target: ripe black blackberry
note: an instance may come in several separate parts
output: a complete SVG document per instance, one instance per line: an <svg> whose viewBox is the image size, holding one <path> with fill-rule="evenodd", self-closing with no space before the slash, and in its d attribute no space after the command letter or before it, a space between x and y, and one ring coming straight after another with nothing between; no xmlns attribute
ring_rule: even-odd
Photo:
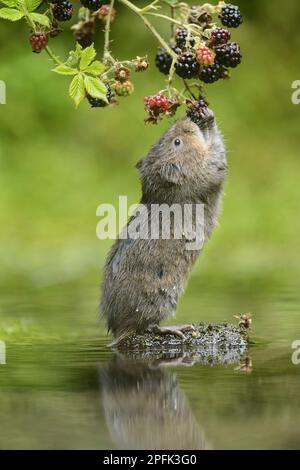
<svg viewBox="0 0 300 470"><path fill-rule="evenodd" d="M60 2L55 4L53 8L53 15L56 20L61 22L68 21L72 18L73 12L73 7L71 3L67 0L64 0Z"/></svg>
<svg viewBox="0 0 300 470"><path fill-rule="evenodd" d="M87 8L92 11L97 11L99 8L100 10L101 5L105 3L105 1L101 0L80 0L82 5L86 8Z"/></svg>
<svg viewBox="0 0 300 470"><path fill-rule="evenodd" d="M229 4L225 6L224 6L221 13L219 17L223 25L229 27L233 28L237 28L243 21L243 20L239 7L234 5Z"/></svg>
<svg viewBox="0 0 300 470"><path fill-rule="evenodd" d="M92 31L77 30L75 34L75 38L76 42L80 44L83 48L86 48L90 46L94 41L94 32Z"/></svg>
<svg viewBox="0 0 300 470"><path fill-rule="evenodd" d="M107 90L106 97L108 101L108 103L98 98L95 98L89 95L87 95L87 98L92 108L99 107L106 107L111 101L113 95L110 87L109 84L107 84L105 85Z"/></svg>
<svg viewBox="0 0 300 470"><path fill-rule="evenodd" d="M187 44L188 31L187 30L182 28L177 30L175 38L176 42L176 46L181 49L185 47ZM190 38L189 43L192 46L194 46L195 42L192 38Z"/></svg>
<svg viewBox="0 0 300 470"><path fill-rule="evenodd" d="M194 54L190 52L185 52L180 55L175 63L175 70L178 76L184 79L189 79L197 77L197 76L199 72L199 65Z"/></svg>
<svg viewBox="0 0 300 470"><path fill-rule="evenodd" d="M218 81L219 79L224 77L224 70L222 66L218 60L215 60L215 61L212 65L202 68L199 75L200 80L201 80L205 83L212 83Z"/></svg>
<svg viewBox="0 0 300 470"><path fill-rule="evenodd" d="M225 29L217 27L211 32L210 43L211 46L216 46L225 44L230 40L231 36L231 32Z"/></svg>
<svg viewBox="0 0 300 470"><path fill-rule="evenodd" d="M208 107L208 103L202 98L201 98L197 101L191 102L187 109L186 114L192 121L200 127L202 127L204 123L206 123L211 119L211 115L209 112Z"/></svg>
<svg viewBox="0 0 300 470"><path fill-rule="evenodd" d="M236 43L230 43L215 49L217 50L216 51L216 56L220 63L226 67L236 68L241 62L242 55L241 54L239 45Z"/></svg>
<svg viewBox="0 0 300 470"><path fill-rule="evenodd" d="M172 58L170 54L163 48L159 48L156 55L155 62L156 66L160 72L166 75L168 74L172 63Z"/></svg>

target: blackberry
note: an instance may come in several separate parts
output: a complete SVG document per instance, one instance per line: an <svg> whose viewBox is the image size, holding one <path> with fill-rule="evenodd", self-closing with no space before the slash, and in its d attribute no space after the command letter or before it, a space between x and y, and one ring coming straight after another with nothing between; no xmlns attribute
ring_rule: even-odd
<svg viewBox="0 0 300 470"><path fill-rule="evenodd" d="M180 55L175 63L175 70L178 76L184 79L189 79L194 78L198 75L199 69L199 65L194 54L190 52L185 52Z"/></svg>
<svg viewBox="0 0 300 470"><path fill-rule="evenodd" d="M94 41L94 32L92 31L77 30L75 34L75 38L76 42L80 44L83 48L86 48L90 46Z"/></svg>
<svg viewBox="0 0 300 470"><path fill-rule="evenodd" d="M239 44L235 43L230 43L228 44L220 47L216 49L216 56L219 62L224 66L234 68L238 66L241 62L242 54L241 56Z"/></svg>
<svg viewBox="0 0 300 470"><path fill-rule="evenodd" d="M217 27L216 29L215 29L211 32L210 43L212 46L216 46L225 44L230 40L231 36L231 32L225 29Z"/></svg>
<svg viewBox="0 0 300 470"><path fill-rule="evenodd" d="M35 32L31 34L30 38L30 42L32 49L32 51L36 53L40 53L43 49L45 49L48 43L48 37L45 33L41 32Z"/></svg>
<svg viewBox="0 0 300 470"><path fill-rule="evenodd" d="M234 5L229 4L225 6L224 6L221 13L219 17L223 25L229 27L233 28L237 28L243 21L243 20L239 7Z"/></svg>
<svg viewBox="0 0 300 470"><path fill-rule="evenodd" d="M211 83L215 82L221 78L223 78L224 70L222 66L218 60L214 60L216 61L211 65L203 68L202 69L199 75L200 80L201 80L205 83Z"/></svg>
<svg viewBox="0 0 300 470"><path fill-rule="evenodd" d="M87 95L87 98L92 108L99 107L106 107L111 101L113 95L110 87L109 84L107 84L105 85L107 90L106 97L108 101L108 103L98 98L95 98L89 95Z"/></svg>
<svg viewBox="0 0 300 470"><path fill-rule="evenodd" d="M86 8L87 8L92 11L96 11L106 2L102 0L80 0L82 5Z"/></svg>
<svg viewBox="0 0 300 470"><path fill-rule="evenodd" d="M166 75L168 75L172 62L172 58L170 54L163 48L159 48L156 55L155 60L156 67L157 67L160 72Z"/></svg>
<svg viewBox="0 0 300 470"><path fill-rule="evenodd" d="M156 55L155 62L156 66L160 72L166 75L169 73L172 62L172 58L170 54L163 48L159 48ZM173 47L172 49L178 56L181 52L181 49L178 47Z"/></svg>
<svg viewBox="0 0 300 470"><path fill-rule="evenodd" d="M188 32L187 30L182 28L177 30L175 38L176 42L176 46L181 49L185 47L187 42ZM194 40L190 38L189 43L192 46L194 46L195 42Z"/></svg>
<svg viewBox="0 0 300 470"><path fill-rule="evenodd" d="M214 118L212 113L208 108L208 103L202 98L201 98L196 102L192 102L188 107L186 113L187 117L188 117L196 124L200 127L203 127L204 124L208 124L209 122L213 121Z"/></svg>
<svg viewBox="0 0 300 470"><path fill-rule="evenodd" d="M73 12L73 7L71 3L67 0L64 0L59 3L56 3L53 8L53 15L56 20L61 22L68 21L72 18Z"/></svg>

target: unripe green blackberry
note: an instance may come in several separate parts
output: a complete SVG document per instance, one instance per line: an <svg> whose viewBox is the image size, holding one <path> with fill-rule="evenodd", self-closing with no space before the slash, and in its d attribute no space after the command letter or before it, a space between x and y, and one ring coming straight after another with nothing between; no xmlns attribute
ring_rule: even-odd
<svg viewBox="0 0 300 470"><path fill-rule="evenodd" d="M233 28L237 28L243 21L243 20L239 7L234 5L229 4L224 6L221 13L219 17L223 25L229 27Z"/></svg>
<svg viewBox="0 0 300 470"><path fill-rule="evenodd" d="M32 48L32 51L36 53L40 53L41 51L47 47L48 41L49 40L47 35L43 32L35 32L33 33L32 33L29 40Z"/></svg>
<svg viewBox="0 0 300 470"><path fill-rule="evenodd" d="M134 90L134 86L132 82L128 80L124 82L119 82L118 80L115 84L115 91L118 96L122 96L124 97L128 96L132 94Z"/></svg>
<svg viewBox="0 0 300 470"><path fill-rule="evenodd" d="M63 22L68 21L72 18L73 12L73 7L71 3L67 0L64 0L59 3L56 3L53 8L53 15L56 20L59 21Z"/></svg>
<svg viewBox="0 0 300 470"><path fill-rule="evenodd" d="M106 107L111 101L113 95L110 87L109 84L107 84L105 85L107 90L106 97L108 101L108 103L98 98L95 98L89 95L86 96L92 108L99 107Z"/></svg>
<svg viewBox="0 0 300 470"><path fill-rule="evenodd" d="M239 45L236 43L230 43L215 49L217 50L216 51L216 55L217 59L220 63L226 67L236 68L241 62L242 55L241 54Z"/></svg>
<svg viewBox="0 0 300 470"><path fill-rule="evenodd" d="M101 5L105 3L105 0L80 0L82 5L86 8L87 8L92 11L97 11L101 6Z"/></svg>
<svg viewBox="0 0 300 470"><path fill-rule="evenodd" d="M199 65L194 54L190 52L185 52L180 55L175 63L175 70L178 76L179 76L184 79L189 79L197 77L197 76L199 72Z"/></svg>

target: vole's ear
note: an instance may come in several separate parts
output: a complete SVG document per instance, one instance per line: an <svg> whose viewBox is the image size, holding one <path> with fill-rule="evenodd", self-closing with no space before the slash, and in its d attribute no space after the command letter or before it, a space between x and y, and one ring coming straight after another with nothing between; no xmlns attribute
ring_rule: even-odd
<svg viewBox="0 0 300 470"><path fill-rule="evenodd" d="M161 178L169 183L174 184L180 185L183 184L185 176L183 169L181 164L179 163L168 162L163 165L160 170L160 174Z"/></svg>

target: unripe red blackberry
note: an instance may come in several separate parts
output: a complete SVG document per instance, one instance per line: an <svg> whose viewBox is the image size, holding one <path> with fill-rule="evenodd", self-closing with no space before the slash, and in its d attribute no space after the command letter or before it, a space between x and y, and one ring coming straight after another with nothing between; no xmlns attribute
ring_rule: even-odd
<svg viewBox="0 0 300 470"><path fill-rule="evenodd" d="M211 65L203 68L200 73L199 76L200 80L201 80L205 83L211 83L215 82L221 78L223 78L223 75L224 71L222 66L219 61L215 60L215 62Z"/></svg>
<svg viewBox="0 0 300 470"><path fill-rule="evenodd" d="M47 35L43 32L35 32L31 34L30 38L30 42L32 49L32 51L36 53L40 53L41 51L47 47L48 41L49 40Z"/></svg>
<svg viewBox="0 0 300 470"><path fill-rule="evenodd" d="M190 52L185 52L180 55L175 63L175 70L178 76L179 76L184 79L189 79L197 77L199 70L199 65L194 54Z"/></svg>
<svg viewBox="0 0 300 470"><path fill-rule="evenodd" d="M128 80L124 82L119 82L118 80L115 84L115 91L118 96L122 96L124 97L128 96L132 94L134 90L134 86L132 82Z"/></svg>
<svg viewBox="0 0 300 470"><path fill-rule="evenodd" d="M210 40L210 45L212 46L216 46L225 44L230 40L231 36L231 32L225 29L217 27L218 28L214 29L211 33Z"/></svg>
<svg viewBox="0 0 300 470"><path fill-rule="evenodd" d="M89 95L86 96L92 108L99 107L106 107L111 101L113 95L110 87L109 84L107 84L105 85L107 90L106 97L108 101L108 103L98 98L95 98Z"/></svg>
<svg viewBox="0 0 300 470"><path fill-rule="evenodd" d="M229 4L224 6L219 17L223 25L229 27L233 28L237 28L243 21L243 20L239 7L234 5Z"/></svg>
<svg viewBox="0 0 300 470"><path fill-rule="evenodd" d="M236 68L241 62L242 55L241 54L239 45L236 43L230 43L223 46L218 47L216 50L216 56L219 62L226 67Z"/></svg>
<svg viewBox="0 0 300 470"><path fill-rule="evenodd" d="M215 55L214 51L213 51L209 48L205 46L199 48L195 51L196 57L196 58L199 64L202 65L206 66L211 65L214 63Z"/></svg>
<svg viewBox="0 0 300 470"><path fill-rule="evenodd" d="M100 9L94 15L104 23L106 24L109 13L110 8L110 4L103 4L105 5L101 5ZM116 10L114 7L111 12L110 22L111 21L112 23L115 19L116 15Z"/></svg>
<svg viewBox="0 0 300 470"><path fill-rule="evenodd" d="M86 8L87 8L92 11L97 11L101 6L101 5L105 3L105 0L80 0L82 5Z"/></svg>
<svg viewBox="0 0 300 470"><path fill-rule="evenodd" d="M73 12L73 7L71 3L67 0L64 0L60 2L55 4L53 8L53 15L56 20L59 21L63 22L68 21L72 18Z"/></svg>

